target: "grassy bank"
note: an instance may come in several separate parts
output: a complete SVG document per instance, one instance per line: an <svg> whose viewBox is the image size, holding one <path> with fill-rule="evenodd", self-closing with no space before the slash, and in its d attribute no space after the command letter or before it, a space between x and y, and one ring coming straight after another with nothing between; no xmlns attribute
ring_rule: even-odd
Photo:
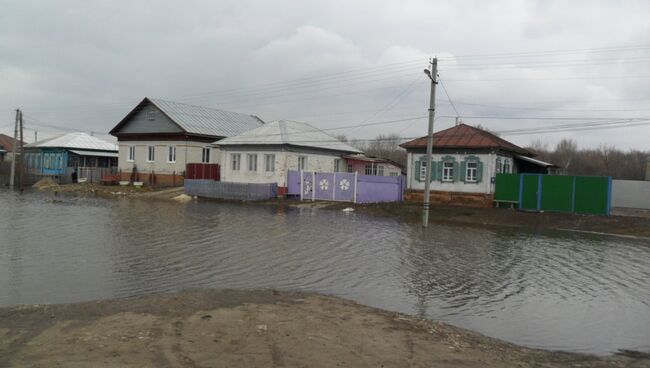
<svg viewBox="0 0 650 368"><path fill-rule="evenodd" d="M648 366L650 362L646 357L611 356L605 357L535 350L517 346L444 324L418 318L371 308L337 298L310 294L264 290L200 290L175 294L61 305L39 305L0 309L0 367L79 367L83 366L106 367L422 367L607 367Z"/></svg>

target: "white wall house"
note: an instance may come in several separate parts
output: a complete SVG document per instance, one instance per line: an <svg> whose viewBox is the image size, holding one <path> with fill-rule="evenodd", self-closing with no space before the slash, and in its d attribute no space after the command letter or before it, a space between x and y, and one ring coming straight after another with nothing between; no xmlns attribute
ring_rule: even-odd
<svg viewBox="0 0 650 368"><path fill-rule="evenodd" d="M280 188L287 188L287 174L289 170L298 170L324 172L342 172L346 171L344 155L352 153L361 153L361 151L344 143L308 124L290 121L273 121L263 126L237 136L221 140L214 143L221 151L221 181L248 183L277 183ZM280 189L281 195L284 189Z"/></svg>
<svg viewBox="0 0 650 368"><path fill-rule="evenodd" d="M494 180L497 173L514 173L523 172L546 173L553 165L532 158L530 152L486 131L464 124L461 124L434 134L430 187L432 191L438 191L464 193L490 194L494 192ZM400 145L407 150L407 188L415 191L424 190L426 179L426 137L422 137Z"/></svg>
<svg viewBox="0 0 650 368"><path fill-rule="evenodd" d="M220 151L210 143L223 138L236 135L263 125L263 121L255 116L157 99L145 98L109 132L118 138L119 150L118 167L122 174L122 180L129 180L137 171L139 180L147 182L149 178L154 177L157 185L181 185L187 163L221 163Z"/></svg>

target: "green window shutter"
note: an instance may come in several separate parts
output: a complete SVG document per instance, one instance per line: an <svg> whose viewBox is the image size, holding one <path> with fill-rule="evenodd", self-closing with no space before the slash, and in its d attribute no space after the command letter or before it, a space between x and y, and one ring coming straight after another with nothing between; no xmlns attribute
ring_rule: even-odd
<svg viewBox="0 0 650 368"><path fill-rule="evenodd" d="M459 166L458 162L454 162L453 165L453 182L455 182L459 180Z"/></svg>
<svg viewBox="0 0 650 368"><path fill-rule="evenodd" d="M466 161L462 161L460 167L460 180L463 182L465 182L466 178L466 173L467 163Z"/></svg>
<svg viewBox="0 0 650 368"><path fill-rule="evenodd" d="M478 161L477 164L477 181L479 184L482 180L483 172L483 163L480 161Z"/></svg>
<svg viewBox="0 0 650 368"><path fill-rule="evenodd" d="M420 177L421 165L421 159L415 162L415 169L414 176L416 180L416 181L420 182L421 181Z"/></svg>
<svg viewBox="0 0 650 368"><path fill-rule="evenodd" d="M443 178L443 173L444 161L440 161L437 165L436 169L437 175L437 180L441 182L442 182Z"/></svg>

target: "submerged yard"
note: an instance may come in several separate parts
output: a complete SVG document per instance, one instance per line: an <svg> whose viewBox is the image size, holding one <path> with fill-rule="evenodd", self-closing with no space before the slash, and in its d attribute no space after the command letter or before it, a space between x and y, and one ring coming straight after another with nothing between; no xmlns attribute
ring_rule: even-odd
<svg viewBox="0 0 650 368"><path fill-rule="evenodd" d="M271 203L257 205L203 201L181 204L169 201L153 201L117 196L114 200L83 196L77 197L31 192L22 195L0 190L0 217L7 219L0 226L0 306L9 307L24 304L74 302L174 292L193 288L238 289L261 288L322 293L349 299L370 306L441 321L527 347L606 355L622 350L650 351L650 286L650 246L648 240L562 231L571 227L589 231L629 233L644 236L642 223L587 217L522 214L506 210L441 209L432 212L432 225L425 231L419 225L417 207L364 206L351 213L311 205L287 206ZM598 224L609 221L609 229Z"/></svg>

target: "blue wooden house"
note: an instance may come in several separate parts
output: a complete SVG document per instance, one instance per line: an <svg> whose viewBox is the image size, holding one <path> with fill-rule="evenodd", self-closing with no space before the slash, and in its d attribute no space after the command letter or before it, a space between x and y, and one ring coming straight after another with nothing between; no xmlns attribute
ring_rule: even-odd
<svg viewBox="0 0 650 368"><path fill-rule="evenodd" d="M75 132L61 135L40 141L28 144L24 146L26 164L30 173L45 176L67 176L81 168L109 168L117 166L118 148L116 144L105 141L85 133Z"/></svg>

